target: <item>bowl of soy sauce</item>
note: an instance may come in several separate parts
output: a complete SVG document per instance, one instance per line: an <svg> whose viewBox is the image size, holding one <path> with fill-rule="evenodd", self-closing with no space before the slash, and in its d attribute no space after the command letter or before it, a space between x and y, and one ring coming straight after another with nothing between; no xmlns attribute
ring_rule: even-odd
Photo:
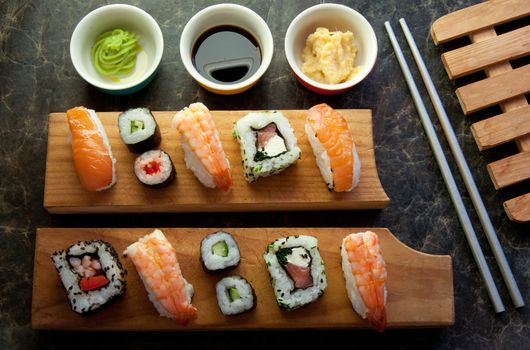
<svg viewBox="0 0 530 350"><path fill-rule="evenodd" d="M219 4L205 8L194 15L188 22L183 30L180 41L180 53L183 64L190 75L204 88L214 93L226 95L235 94L245 91L254 85L266 71L272 59L273 47L273 41L271 32L265 21L258 14L246 7L234 4Z"/></svg>

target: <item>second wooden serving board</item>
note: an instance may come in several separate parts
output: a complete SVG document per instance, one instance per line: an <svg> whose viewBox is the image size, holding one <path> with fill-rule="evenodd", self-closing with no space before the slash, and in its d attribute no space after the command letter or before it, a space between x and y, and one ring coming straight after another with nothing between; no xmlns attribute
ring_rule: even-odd
<svg viewBox="0 0 530 350"><path fill-rule="evenodd" d="M168 239L175 248L183 275L194 286L195 292L191 303L198 309L198 318L184 328L170 319L160 317L149 300L144 287L132 262L121 254L127 246L154 229L147 228L108 228L88 229L49 228L37 230L35 254L32 311L32 325L35 329L58 330L159 330L270 329L370 328L369 324L354 312L348 299L340 263L340 246L343 238L350 233L365 231L367 228L226 228L222 230L232 233L240 248L241 262L236 269L213 276L203 271L199 258L199 249L202 238L217 229L209 228L178 228L162 229ZM389 230L382 228L371 228L379 236L388 274L387 322L389 328L432 327L444 327L454 324L453 275L451 257L428 255L411 249L400 242ZM112 244L120 255L120 259L126 271L127 290L123 296L89 316L80 316L71 310L59 277L50 258L53 252L64 249L78 241L100 239ZM319 251L325 263L328 286L322 297L314 303L289 312L282 311L276 304L263 256L267 244L280 237L303 234L318 237ZM219 311L215 295L215 283L229 274L238 274L246 278L254 287L257 297L257 304L255 309L247 313L235 316L225 316Z"/></svg>
<svg viewBox="0 0 530 350"><path fill-rule="evenodd" d="M251 184L247 183L243 176L239 144L231 135L233 123L245 115L249 111L211 111L220 134L222 143L231 165L234 186L230 192L225 193L217 189L208 189L202 186L190 171L185 167L178 132L170 125L175 112L153 112L161 130L162 140L160 148L170 154L177 172L177 180L165 189L150 189L140 184L133 172L133 162L137 155L130 153L120 138L117 123L118 112L102 112L98 114L106 130L116 160L117 182L111 189L95 193L87 192L81 187L73 166L69 132L65 113L52 113L49 117L48 144L46 166L44 206L49 212L62 214L83 213L158 212L301 210L356 209L373 209L386 207L389 199L382 187L377 172L372 135L372 119L370 110L339 110L348 121L361 161L360 184L351 193L339 193L329 192L321 177L304 130L305 110L285 110L281 111L290 121L302 152L301 159L281 174L267 178L262 178Z"/></svg>

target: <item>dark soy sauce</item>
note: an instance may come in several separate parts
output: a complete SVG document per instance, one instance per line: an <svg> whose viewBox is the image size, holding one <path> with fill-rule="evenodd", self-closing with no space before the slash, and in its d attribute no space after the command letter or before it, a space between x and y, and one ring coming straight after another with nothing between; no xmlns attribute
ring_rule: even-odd
<svg viewBox="0 0 530 350"><path fill-rule="evenodd" d="M192 61L195 67L202 76L211 81L222 84L233 84L244 80L253 75L259 68L261 61L261 51L257 41L251 34L241 28L234 26L226 25L212 28L201 35L195 43L192 52Z"/></svg>

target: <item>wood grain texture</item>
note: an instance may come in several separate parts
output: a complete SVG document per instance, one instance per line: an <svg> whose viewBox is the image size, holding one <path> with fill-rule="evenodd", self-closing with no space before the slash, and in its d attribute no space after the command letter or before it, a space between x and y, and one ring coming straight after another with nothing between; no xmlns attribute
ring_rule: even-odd
<svg viewBox="0 0 530 350"><path fill-rule="evenodd" d="M497 0L493 1L488 1L456 11L441 17L434 22L431 28L431 35L436 45L465 36L471 33L484 28L490 27L523 17L530 14L530 1L526 0Z"/></svg>
<svg viewBox="0 0 530 350"><path fill-rule="evenodd" d="M521 108L514 109L510 111L472 124L471 129L476 142L481 151L503 144L530 133L530 106L527 105Z"/></svg>
<svg viewBox="0 0 530 350"><path fill-rule="evenodd" d="M530 221L530 193L527 193L504 202L503 204L506 212L509 217L512 221L521 223L525 223Z"/></svg>
<svg viewBox="0 0 530 350"><path fill-rule="evenodd" d="M495 76L466 85L457 89L456 94L459 100L465 115L473 113L477 111L494 105L519 95L523 95L530 92L530 65L526 65L500 75Z"/></svg>
<svg viewBox="0 0 530 350"><path fill-rule="evenodd" d="M530 179L530 151L525 151L488 164L488 171L496 189L503 188L520 182L525 180Z"/></svg>
<svg viewBox="0 0 530 350"><path fill-rule="evenodd" d="M515 96L500 103L501 110L504 112L509 112L529 105L525 96ZM512 67L510 63L506 61L496 63L484 69L485 72L488 77L493 77L508 72L512 71ZM471 42L476 43L490 39L497 35L494 28L486 28L470 34ZM520 136L516 139L516 143L520 151L530 151L530 134Z"/></svg>
<svg viewBox="0 0 530 350"><path fill-rule="evenodd" d="M347 297L343 276L340 265L340 246L343 238L349 233L368 230L364 228L254 228L223 229L232 233L239 245L242 257L240 265L231 272L218 275L209 275L202 270L198 254L201 239L207 234L216 231L211 228L173 228L162 230L174 246L185 278L194 286L196 292L191 302L198 308L198 318L185 329L251 329L368 328L368 323L355 314ZM37 230L35 254L32 314L32 325L35 329L58 330L177 330L185 328L168 319L160 317L148 299L147 294L131 261L123 257L119 258L127 270L127 290L124 296L91 315L83 317L71 311L59 278L50 259L52 252L65 248L79 240L101 239L109 241L120 254L127 246L152 230L147 228L135 229L80 229L51 228ZM412 250L401 243L386 228L371 229L379 235L388 272L387 286L388 290L387 315L389 328L426 327L442 327L454 324L454 305L451 257L429 255ZM319 241L319 251L325 262L328 286L323 296L313 304L290 312L281 311L276 303L262 255L268 243L279 237L296 234L314 235ZM223 275L238 274L248 279L255 289L258 301L256 309L248 313L231 317L223 316L218 308L215 295L215 284Z"/></svg>
<svg viewBox="0 0 530 350"><path fill-rule="evenodd" d="M471 129L479 149L484 150L515 139L520 152L530 152L530 121L528 111L528 103L525 95L530 89L530 64L514 70L509 60L527 55L530 51L530 25L497 36L495 25L515 20L530 14L530 0L491 0L449 14L438 19L431 27L431 32L435 45L468 35L473 44L442 54L442 61L451 80L483 69L489 78L457 89L456 93L465 114L469 114L484 108L498 104L504 113L473 124ZM522 169L528 163L516 164L513 160L519 160L525 156L514 156L488 165L488 170L496 189L527 179L528 170ZM526 194L504 203L505 210L509 218L517 222L525 222L530 220L530 205Z"/></svg>
<svg viewBox="0 0 530 350"><path fill-rule="evenodd" d="M505 211L510 220L521 223L530 221L530 193L528 193L509 200L503 203ZM500 103L501 110L507 114L515 113L519 117L521 109L528 109L528 103L525 96L516 96ZM523 131L520 136L515 139L517 145L520 151L530 151L530 133L523 134L528 116L518 126L518 131ZM485 68L485 72L488 77L499 75L512 70L512 65L508 62L500 62ZM486 28L471 34L470 37L472 42L478 42L490 39L496 36L496 31L492 28ZM505 126L498 125L499 128L504 130L511 129L509 124L514 124L512 119L509 123L507 120ZM503 135L508 136L501 131L497 136ZM478 144L480 139L476 139ZM493 186L496 186L495 181Z"/></svg>
<svg viewBox="0 0 530 350"><path fill-rule="evenodd" d="M478 71L490 65L500 62L516 59L524 56L530 54L530 24L528 26L497 36L456 49L442 54L442 60L450 79L455 79Z"/></svg>
<svg viewBox="0 0 530 350"><path fill-rule="evenodd" d="M135 155L129 152L119 137L117 122L118 112L98 113L107 132L114 155L117 160L117 184L109 190L91 194L81 188L73 166L65 113L54 113L49 116L49 128L44 200L44 206L50 213L158 212L228 211L359 209L384 208L390 200L381 185L377 172L373 145L371 115L371 110L340 110L348 121L361 161L361 179L359 184L351 193L339 193L329 192L321 177L304 130L305 114L300 110L281 111L289 119L303 154L298 162L279 175L259 180L249 185L243 177L239 144L231 135L233 123L249 111L212 111L226 153L231 163L234 186L229 193L203 187L185 165L177 131L170 126L175 112L153 112L161 129L162 139L161 149L170 154L177 172L176 182L164 189L149 189L139 183L132 170Z"/></svg>

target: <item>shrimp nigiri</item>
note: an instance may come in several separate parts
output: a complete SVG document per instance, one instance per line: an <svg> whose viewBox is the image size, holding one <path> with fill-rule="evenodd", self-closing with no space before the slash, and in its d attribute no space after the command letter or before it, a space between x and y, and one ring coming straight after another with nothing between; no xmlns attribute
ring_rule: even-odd
<svg viewBox="0 0 530 350"><path fill-rule="evenodd" d="M385 307L387 296L386 282L387 276L386 268L377 236L374 232L368 231L367 232L353 233L344 238L341 249L342 263L342 267L345 279L348 296L355 311L363 318L367 318L372 326L381 332L385 330L386 326L386 312Z"/></svg>
<svg viewBox="0 0 530 350"><path fill-rule="evenodd" d="M346 119L338 112L326 104L323 103L312 107L308 110L305 127L306 132L322 176L328 187L328 189L337 192L349 192L359 183L360 177L360 162L353 139L348 127Z"/></svg>
<svg viewBox="0 0 530 350"><path fill-rule="evenodd" d="M151 233L141 238L136 242L132 244L124 251L124 255L131 258L140 276L149 295L149 298L161 316L171 318L184 325L197 317L197 310L191 303L191 299L194 293L193 287L183 276L177 259L175 250L168 240L160 230L156 230Z"/></svg>
<svg viewBox="0 0 530 350"><path fill-rule="evenodd" d="M184 152L186 165L204 186L211 188L217 187L224 191L228 191L232 185L232 180L229 162L225 155L219 135L218 131L208 108L201 103L194 103L178 112L173 119L173 126L178 129L181 136L181 141Z"/></svg>
<svg viewBox="0 0 530 350"><path fill-rule="evenodd" d="M82 107L75 107L66 112L68 124L70 129L74 166L79 178L82 187L89 191L97 191L104 190L111 187L116 181L115 162L106 133L101 122L93 110Z"/></svg>

